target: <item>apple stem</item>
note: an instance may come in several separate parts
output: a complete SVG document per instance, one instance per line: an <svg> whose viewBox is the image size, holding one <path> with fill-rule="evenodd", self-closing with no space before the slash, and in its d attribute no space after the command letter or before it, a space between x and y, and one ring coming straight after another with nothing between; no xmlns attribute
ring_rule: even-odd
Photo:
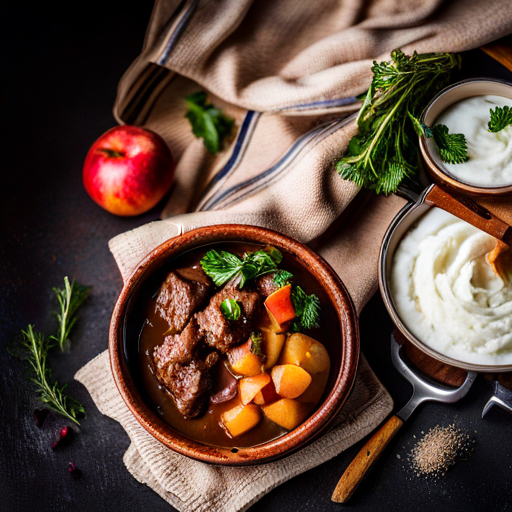
<svg viewBox="0 0 512 512"><path fill-rule="evenodd" d="M98 151L103 153L112 158L118 158L123 157L126 155L122 152L107 148L99 148Z"/></svg>

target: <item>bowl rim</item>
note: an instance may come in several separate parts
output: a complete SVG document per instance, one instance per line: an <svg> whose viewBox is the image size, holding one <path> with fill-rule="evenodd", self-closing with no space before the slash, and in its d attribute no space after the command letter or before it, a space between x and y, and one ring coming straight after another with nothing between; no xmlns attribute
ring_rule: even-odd
<svg viewBox="0 0 512 512"><path fill-rule="evenodd" d="M508 365L484 365L465 362L450 357L432 348L418 338L407 328L397 310L389 287L388 263L390 268L394 253L400 241L413 224L433 207L423 202L430 188L427 188L416 203L408 202L397 214L389 226L384 236L379 255L378 276L381 295L386 308L394 324L405 338L420 350L436 360L448 365L474 372L485 373L512 372L512 363ZM399 226L404 229L404 234L400 235L400 240L396 241ZM391 252L391 246L396 240L395 250ZM419 214L418 209L426 210Z"/></svg>
<svg viewBox="0 0 512 512"><path fill-rule="evenodd" d="M286 235L270 229L240 224L224 224L197 228L170 239L158 246L145 257L125 281L113 310L109 334L109 356L115 383L125 403L136 419L147 432L167 447L179 453L203 462L222 465L249 465L267 462L290 454L316 439L326 430L349 396L355 381L360 354L358 321L356 311L348 291L333 269L322 257L300 242ZM124 353L123 342L127 308L138 287L156 270L171 259L190 249L212 243L236 240L274 245L303 262L324 289L331 300L338 317L341 335L340 342L342 346L340 368L332 389L314 413L295 429L274 440L252 447L225 448L200 443L178 432L156 415L144 401L137 391L129 370Z"/></svg>
<svg viewBox="0 0 512 512"><path fill-rule="evenodd" d="M432 156L427 144L427 138L422 134L419 139L420 150L426 164L427 170L435 180L462 193L480 197L492 196L492 197L508 195L512 194L512 181L509 185L493 186L489 186L477 185L466 182L456 177L447 170L440 167ZM425 120L432 108L439 99L451 91L462 88L475 83L496 83L508 86L512 89L512 82L502 79L487 77L476 77L463 80L450 85L438 92L425 108L421 116L420 122L425 124Z"/></svg>

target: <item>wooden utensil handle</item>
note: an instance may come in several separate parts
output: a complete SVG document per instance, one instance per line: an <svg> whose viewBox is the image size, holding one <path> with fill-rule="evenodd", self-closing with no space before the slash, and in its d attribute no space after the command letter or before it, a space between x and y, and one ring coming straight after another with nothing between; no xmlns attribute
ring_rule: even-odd
<svg viewBox="0 0 512 512"><path fill-rule="evenodd" d="M395 435L403 424L402 420L396 416L391 416L372 436L366 443L347 468L337 484L332 496L332 501L340 503L345 503L352 495L364 477L376 461L390 441Z"/></svg>
<svg viewBox="0 0 512 512"><path fill-rule="evenodd" d="M491 212L468 197L455 197L444 190L437 186L433 186L425 199L425 203L432 206L436 206L450 213L509 245L512 245L512 227L502 220L491 213Z"/></svg>

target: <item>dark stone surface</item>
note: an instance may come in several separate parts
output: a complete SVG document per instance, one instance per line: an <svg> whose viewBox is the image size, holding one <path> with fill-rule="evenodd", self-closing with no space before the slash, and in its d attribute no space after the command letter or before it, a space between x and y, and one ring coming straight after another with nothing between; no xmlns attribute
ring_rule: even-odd
<svg viewBox="0 0 512 512"><path fill-rule="evenodd" d="M132 479L121 459L130 441L121 426L98 412L85 389L72 379L75 372L106 347L110 314L122 282L106 243L114 235L158 217L159 208L135 219L116 218L100 209L88 197L81 183L81 166L91 142L115 123L111 111L119 78L139 52L152 3L132 4L94 0L60 7L50 2L13 3L4 6L2 68L2 142L4 160L1 177L0 270L0 340L0 510L77 511L163 511L171 509L154 491ZM485 421L480 419L482 407L491 393L491 385L480 377L467 397L456 405L423 405L393 441L364 484L346 508L359 511L431 510L500 511L512 509L512 452L510 438L512 417L498 408L491 411ZM64 274L95 287L74 331L72 353L52 357L53 374L62 382L70 382L69 391L85 405L88 414L72 444L54 452L50 448L64 422L59 418L49 418L41 430L36 426L32 411L38 406L21 362L7 354L6 345L19 339L19 331L31 322L47 333L54 329L52 286L60 285ZM413 477L407 470L406 456L418 436L436 424L447 425L454 423L471 431L478 442L472 458L453 467L440 482L429 482ZM338 510L343 507L330 503L330 496L341 473L360 448L360 443L343 454L277 488L253 507L254 511ZM389 355L390 321L378 296L373 299L362 315L362 346L368 360L400 408L407 400L411 390L392 368ZM511 78L511 74L476 50L465 55L464 76L484 75ZM73 462L84 474L76 481L67 473L68 462Z"/></svg>

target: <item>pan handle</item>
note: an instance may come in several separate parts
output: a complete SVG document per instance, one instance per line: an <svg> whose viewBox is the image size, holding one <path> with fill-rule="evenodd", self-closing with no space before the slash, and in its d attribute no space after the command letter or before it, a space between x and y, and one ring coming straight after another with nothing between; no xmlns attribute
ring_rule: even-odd
<svg viewBox="0 0 512 512"><path fill-rule="evenodd" d="M491 212L468 197L464 196L455 197L436 185L434 185L426 195L424 202L429 205L438 207L469 223L497 239L502 241L508 245L512 245L512 227L502 220L491 213Z"/></svg>
<svg viewBox="0 0 512 512"><path fill-rule="evenodd" d="M360 483L376 461L391 440L399 430L404 422L394 414L379 428L365 444L347 468L337 484L332 496L332 501L340 503L345 503L352 495Z"/></svg>

